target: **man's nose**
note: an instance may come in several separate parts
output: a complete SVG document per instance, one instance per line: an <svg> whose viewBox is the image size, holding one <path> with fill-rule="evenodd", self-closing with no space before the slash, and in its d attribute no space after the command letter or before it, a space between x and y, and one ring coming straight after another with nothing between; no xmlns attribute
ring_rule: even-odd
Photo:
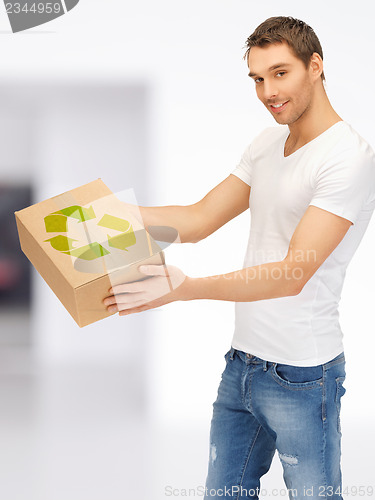
<svg viewBox="0 0 375 500"><path fill-rule="evenodd" d="M264 89L264 98L269 99L271 99L277 97L278 93L278 90L276 85L275 82L264 80L263 91Z"/></svg>

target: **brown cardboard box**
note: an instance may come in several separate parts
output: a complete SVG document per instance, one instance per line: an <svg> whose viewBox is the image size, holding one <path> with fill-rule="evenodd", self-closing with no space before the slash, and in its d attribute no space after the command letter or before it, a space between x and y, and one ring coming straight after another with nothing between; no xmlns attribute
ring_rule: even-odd
<svg viewBox="0 0 375 500"><path fill-rule="evenodd" d="M164 255L160 247L145 230L136 214L129 210L129 205L119 200L100 179L55 197L36 204L15 213L20 242L22 250L80 327L87 325L111 315L102 302L112 285L145 278L136 268L143 263L164 264Z"/></svg>

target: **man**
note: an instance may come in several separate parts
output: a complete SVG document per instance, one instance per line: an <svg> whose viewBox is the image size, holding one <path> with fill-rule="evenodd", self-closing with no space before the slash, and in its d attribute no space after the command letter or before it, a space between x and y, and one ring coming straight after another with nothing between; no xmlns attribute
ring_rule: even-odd
<svg viewBox="0 0 375 500"><path fill-rule="evenodd" d="M226 364L214 406L210 437L211 449L205 498L258 498L260 479L268 470L276 449L280 457L290 498L342 498L340 462L340 401L344 392L345 364L338 308L346 268L363 236L375 207L375 158L372 149L332 108L324 89L323 54L319 41L313 30L303 22L289 17L273 17L261 24L247 40L246 56L250 77L254 80L257 95L280 126L267 128L246 149L239 164L231 174L196 204L183 207L141 207L141 213L146 225L168 225L177 229L182 242L198 242L250 207L251 219L250 235L243 269L223 275L192 279L174 266L148 266L141 270L152 278L141 282L115 287L105 304L122 315L142 311L178 300L210 299L236 302L236 323L231 348L225 356Z"/></svg>

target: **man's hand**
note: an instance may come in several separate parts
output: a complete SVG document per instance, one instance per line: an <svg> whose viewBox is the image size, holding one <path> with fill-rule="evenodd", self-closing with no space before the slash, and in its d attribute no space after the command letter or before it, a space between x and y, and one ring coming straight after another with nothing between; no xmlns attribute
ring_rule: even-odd
<svg viewBox="0 0 375 500"><path fill-rule="evenodd" d="M174 301L182 300L186 300L188 296L184 285L187 281L187 277L179 268L169 265L148 265L139 267L139 271L150 277L145 280L113 286L109 291L112 295L103 300L109 312L119 312L120 316L143 311L161 306Z"/></svg>

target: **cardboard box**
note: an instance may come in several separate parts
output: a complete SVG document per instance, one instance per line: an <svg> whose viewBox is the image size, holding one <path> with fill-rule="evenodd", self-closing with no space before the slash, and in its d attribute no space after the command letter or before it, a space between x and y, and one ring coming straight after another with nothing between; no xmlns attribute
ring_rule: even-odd
<svg viewBox="0 0 375 500"><path fill-rule="evenodd" d="M100 179L36 204L15 213L20 242L22 250L80 327L85 326L111 315L102 302L112 285L146 278L136 269L143 263L164 264L164 255L162 249L144 228L136 214L129 210L129 205L119 200Z"/></svg>

